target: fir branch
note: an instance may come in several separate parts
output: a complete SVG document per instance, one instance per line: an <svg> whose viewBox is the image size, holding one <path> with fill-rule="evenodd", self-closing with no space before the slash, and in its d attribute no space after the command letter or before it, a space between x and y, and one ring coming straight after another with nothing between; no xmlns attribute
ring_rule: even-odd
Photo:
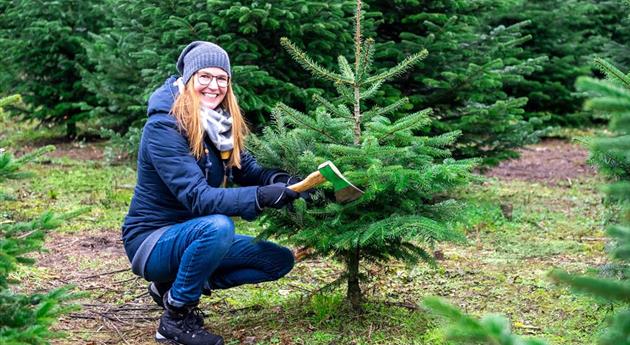
<svg viewBox="0 0 630 345"><path fill-rule="evenodd" d="M4 106L17 103L21 101L21 96L19 95L12 95L6 97L0 98L0 108L4 107Z"/></svg>
<svg viewBox="0 0 630 345"><path fill-rule="evenodd" d="M595 58L594 61L595 66L611 80L623 84L625 88L630 88L630 78L618 69L613 65L607 61L601 58Z"/></svg>
<svg viewBox="0 0 630 345"><path fill-rule="evenodd" d="M367 90L360 94L360 99L368 99L372 97L380 88L385 81L386 80L381 80L374 82Z"/></svg>
<svg viewBox="0 0 630 345"><path fill-rule="evenodd" d="M342 56L339 56L338 59L339 67L342 74L345 78L353 80L355 79L355 75L353 71L346 58Z"/></svg>
<svg viewBox="0 0 630 345"><path fill-rule="evenodd" d="M437 241L443 241L447 240L456 241L463 241L464 237L460 233L450 230L443 224L429 218L417 215L409 216L395 216L379 221L371 223L366 230L362 232L358 242L362 247L374 243L383 243L394 239L401 240L420 240L428 245L432 245Z"/></svg>
<svg viewBox="0 0 630 345"><path fill-rule="evenodd" d="M375 42L373 38L369 38L364 41L359 61L359 68L356 79L360 86L365 78L368 74L372 68L374 52L374 46Z"/></svg>
<svg viewBox="0 0 630 345"><path fill-rule="evenodd" d="M444 133L440 135L429 138L426 140L426 144L430 146L437 147L442 147L453 144L458 137L462 134L461 130L457 130L450 132Z"/></svg>
<svg viewBox="0 0 630 345"><path fill-rule="evenodd" d="M318 102L322 105L329 111L334 114L335 114L340 117L346 119L352 119L352 115L349 109L344 105L342 105L336 106L324 98L316 94L312 96L314 100Z"/></svg>
<svg viewBox="0 0 630 345"><path fill-rule="evenodd" d="M364 121L368 121L374 117L379 116L384 116L394 112L398 110L405 105L409 103L409 99L406 97L404 97L387 106L382 108L378 107L375 107L371 110L367 111L363 113L363 117Z"/></svg>
<svg viewBox="0 0 630 345"><path fill-rule="evenodd" d="M614 300L626 303L630 302L630 284L627 282L588 277L582 276L574 276L559 270L553 270L549 275L553 280L569 284L574 288L594 295L606 298L608 300Z"/></svg>
<svg viewBox="0 0 630 345"><path fill-rule="evenodd" d="M24 179L33 176L33 173L29 172L20 172L19 170L24 164L32 161L48 152L54 151L55 147L51 145L39 148L16 159L8 152L4 152L0 153L0 183L8 179Z"/></svg>
<svg viewBox="0 0 630 345"><path fill-rule="evenodd" d="M630 110L630 97L623 98L609 97L600 97L596 98L592 98L585 102L585 109L596 109L602 111L611 112L615 113ZM627 94L630 96L630 93Z"/></svg>
<svg viewBox="0 0 630 345"><path fill-rule="evenodd" d="M430 123L431 121L428 115L432 114L432 109L428 108L415 113L409 115L397 121L391 126L389 131L383 134L377 138L379 142L381 142L388 137L400 131L417 129Z"/></svg>
<svg viewBox="0 0 630 345"><path fill-rule="evenodd" d="M600 80L588 77L581 77L577 79L576 84L577 89L583 91L588 91L596 94L603 95L603 97L591 98L585 102L585 109L594 109L602 111L610 111L614 112L619 111L625 111L630 108L628 105L630 98L630 91L629 91L618 84L613 83L607 80Z"/></svg>
<svg viewBox="0 0 630 345"><path fill-rule="evenodd" d="M518 46L532 39L534 37L533 36L529 34L524 36L516 38L507 42L505 42L500 45L502 48L513 47Z"/></svg>
<svg viewBox="0 0 630 345"><path fill-rule="evenodd" d="M37 158L47 153L51 152L55 150L55 146L51 145L46 145L48 146L41 147L29 153L25 154L16 160L16 163L21 164L28 163L26 162L31 162Z"/></svg>
<svg viewBox="0 0 630 345"><path fill-rule="evenodd" d="M347 103L353 104L354 100L354 93L353 89L346 84L336 84L335 86L337 91L340 96L341 100Z"/></svg>
<svg viewBox="0 0 630 345"><path fill-rule="evenodd" d="M290 54L296 61L302 65L302 67L311 72L315 76L320 78L327 79L339 84L343 83L348 84L352 84L354 80L349 80L340 75L330 71L319 65L309 57L306 53L301 50L296 46L286 37L281 37L281 44Z"/></svg>
<svg viewBox="0 0 630 345"><path fill-rule="evenodd" d="M512 334L508 320L504 316L492 315L486 316L479 320L464 313L457 308L447 303L436 297L428 297L423 300L423 306L434 313L446 318L449 322L445 328L445 332L448 339L458 344L478 344L511 345L515 344L524 345L548 345L544 341L534 338L522 338L516 335Z"/></svg>
<svg viewBox="0 0 630 345"><path fill-rule="evenodd" d="M272 118L274 123L274 127L277 133L281 136L285 135L286 134L286 130L284 118L281 111L278 111L278 109L274 107L272 110L271 115Z"/></svg>
<svg viewBox="0 0 630 345"><path fill-rule="evenodd" d="M366 80L366 83L372 83L381 80L385 81L389 79L400 75L404 73L427 56L429 52L425 49L404 59L401 63L382 73L371 77Z"/></svg>
<svg viewBox="0 0 630 345"><path fill-rule="evenodd" d="M280 102L276 106L280 111L284 111L290 118L293 122L311 130L321 134L327 138L332 142L336 142L337 139L319 127L315 121L304 114Z"/></svg>

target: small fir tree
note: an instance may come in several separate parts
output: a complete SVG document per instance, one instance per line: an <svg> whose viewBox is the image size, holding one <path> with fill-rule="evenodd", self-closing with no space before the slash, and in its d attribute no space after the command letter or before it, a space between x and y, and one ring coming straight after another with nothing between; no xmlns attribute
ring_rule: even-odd
<svg viewBox="0 0 630 345"><path fill-rule="evenodd" d="M455 203L444 195L453 188L467 183L475 160L451 160L448 148L460 133L454 132L432 137L413 134L429 124L429 108L408 115L400 111L410 103L406 97L385 106L366 107L367 101L376 97L383 83L408 71L428 54L426 49L411 55L394 67L378 73L373 73L374 40L361 38L362 2L358 0L355 14L354 63L350 64L344 56L338 56L339 72L334 72L319 65L286 37L280 41L300 65L317 77L332 83L338 91L338 97L331 99L315 96L315 100L320 106L313 112L306 114L280 103L273 110L274 125L266 128L261 136L252 138L250 147L261 162L282 167L291 173L304 176L314 170L319 163L330 160L353 182L366 192L361 198L348 204L339 204L327 197L332 187L325 185L310 203L296 201L294 210L268 210L261 220L265 228L261 237L275 236L287 238L292 243L312 249L317 255L328 256L345 263L346 270L333 285L347 282L347 298L355 310L360 308L363 296L360 286L360 261L383 262L389 259L399 259L412 264L420 262L434 262L430 249L437 241L460 240L463 236L446 225L445 220L451 216Z"/></svg>
<svg viewBox="0 0 630 345"><path fill-rule="evenodd" d="M26 255L41 250L45 236L46 231L59 226L63 221L85 211L79 211L59 216L55 215L51 212L46 212L36 219L28 222L1 222L0 227L0 344L14 345L31 344L49 344L49 340L61 336L61 333L49 330L60 316L76 308L66 302L77 296L70 292L68 287L61 288L48 292L29 294L15 293L10 289L10 285L20 283L11 279L9 275L18 270L20 264L33 264L34 260ZM31 174L21 170L23 165L55 148L51 146L46 146L16 159L10 153L0 151L0 185L10 179L17 179L28 178ZM0 114L2 107L20 100L17 96L0 99ZM0 188L0 203L10 198L9 194Z"/></svg>

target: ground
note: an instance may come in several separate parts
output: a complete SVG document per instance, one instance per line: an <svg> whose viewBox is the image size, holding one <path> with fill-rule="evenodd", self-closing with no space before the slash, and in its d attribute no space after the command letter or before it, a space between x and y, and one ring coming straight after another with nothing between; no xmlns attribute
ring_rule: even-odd
<svg viewBox="0 0 630 345"><path fill-rule="evenodd" d="M577 273L594 270L607 262L603 229L607 211L602 203L601 180L586 163L587 151L574 142L551 140L521 149L521 158L505 162L486 173L485 178L459 193L469 203L462 210L462 221L452 224L468 235L466 244L441 244L435 250L439 260L437 269L423 265L408 267L398 262L362 263L369 280L362 286L368 298L365 315L345 313L342 289L317 295L315 291L335 279L342 268L327 258L300 262L289 275L279 281L215 292L202 300L202 308L207 312L206 323L212 330L225 336L228 344L445 344L439 327L440 321L420 307L423 296L439 296L476 315L494 312L507 315L517 333L542 337L556 344L592 344L611 309L586 296L577 295L549 280L546 275L553 267ZM146 282L132 274L120 240L120 224L132 195L136 175L130 164L111 165L103 162L102 143L57 143L57 150L50 157L30 166L38 175L34 179L8 183L8 191L17 197L2 212L2 221L29 219L49 208L61 213L89 205L90 210L49 234L45 245L46 251L36 255L38 265L26 268L14 276L22 281L21 289L32 291L72 284L85 295L78 301L82 308L62 318L55 328L68 332L66 338L54 340L54 344L151 344L160 311L146 294ZM258 233L257 224L238 221L236 230L248 234Z"/></svg>

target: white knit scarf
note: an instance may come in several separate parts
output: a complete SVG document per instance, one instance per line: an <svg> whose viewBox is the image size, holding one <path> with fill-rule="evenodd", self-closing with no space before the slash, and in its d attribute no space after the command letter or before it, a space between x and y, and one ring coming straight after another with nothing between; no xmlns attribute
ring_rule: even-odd
<svg viewBox="0 0 630 345"><path fill-rule="evenodd" d="M200 116L204 129L217 149L222 152L231 152L233 148L232 123L232 118L229 112L219 107L212 109L202 106L200 112ZM180 95L184 90L184 86L182 78L178 78L175 83L179 89Z"/></svg>
<svg viewBox="0 0 630 345"><path fill-rule="evenodd" d="M211 141L212 141L217 149L222 152L230 151L234 148L232 132L232 118L230 113L220 107L213 109L202 107L200 113L202 124Z"/></svg>

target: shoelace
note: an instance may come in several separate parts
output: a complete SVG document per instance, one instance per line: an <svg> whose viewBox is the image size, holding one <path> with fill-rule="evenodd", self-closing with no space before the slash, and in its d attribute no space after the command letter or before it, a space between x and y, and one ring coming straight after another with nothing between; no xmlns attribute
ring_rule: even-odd
<svg viewBox="0 0 630 345"><path fill-rule="evenodd" d="M193 307L190 311L186 316L183 321L184 327L188 330L195 332L202 330L203 325L203 321L205 314L197 307Z"/></svg>

